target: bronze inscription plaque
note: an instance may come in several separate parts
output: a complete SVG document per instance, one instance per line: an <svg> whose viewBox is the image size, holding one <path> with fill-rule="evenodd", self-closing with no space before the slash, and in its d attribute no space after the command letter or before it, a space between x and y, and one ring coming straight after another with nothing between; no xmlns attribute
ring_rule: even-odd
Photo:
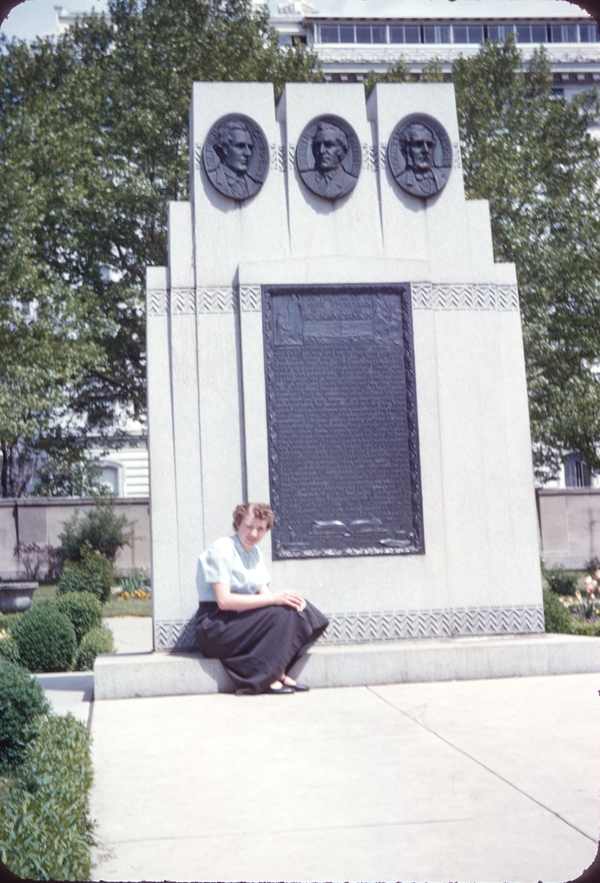
<svg viewBox="0 0 600 883"><path fill-rule="evenodd" d="M379 285L263 286L263 304L271 500L277 518L273 532L274 559L335 556L424 553L424 545L410 291L409 285Z"/></svg>

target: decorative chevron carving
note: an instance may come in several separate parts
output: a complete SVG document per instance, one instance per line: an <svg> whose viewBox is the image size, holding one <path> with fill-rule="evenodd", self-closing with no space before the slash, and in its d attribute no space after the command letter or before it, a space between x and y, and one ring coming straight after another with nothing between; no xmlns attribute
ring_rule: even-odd
<svg viewBox="0 0 600 883"><path fill-rule="evenodd" d="M169 307L169 292L165 289L147 289L147 299L148 315L153 316L166 315Z"/></svg>
<svg viewBox="0 0 600 883"><path fill-rule="evenodd" d="M240 307L243 312L260 312L262 307L261 286L259 285L242 285L240 288Z"/></svg>
<svg viewBox="0 0 600 883"><path fill-rule="evenodd" d="M222 287L206 287L197 289L196 298L197 313L214 313L237 312L237 300L235 292L232 288Z"/></svg>
<svg viewBox="0 0 600 883"><path fill-rule="evenodd" d="M362 153L363 167L369 171L377 171L378 163L378 154L377 147L367 143L362 143Z"/></svg>
<svg viewBox="0 0 600 883"><path fill-rule="evenodd" d="M519 310L518 292L516 285L501 285L481 283L477 284L472 283L435 284L427 282L411 283L412 303L414 309L450 310Z"/></svg>
<svg viewBox="0 0 600 883"><path fill-rule="evenodd" d="M195 634L195 617L190 620L163 620L155 621L154 626L154 643L156 651L163 651L177 649L188 649L196 647Z"/></svg>
<svg viewBox="0 0 600 883"><path fill-rule="evenodd" d="M329 614L330 625L320 642L328 644L352 644L406 639L524 634L544 633L544 619L543 608L535 606L515 606L509 607L458 608ZM190 620L165 620L154 622L155 650L160 651L195 647L194 617Z"/></svg>
<svg viewBox="0 0 600 883"><path fill-rule="evenodd" d="M460 149L460 142L452 142L453 160L453 164L454 168L461 169L462 165Z"/></svg>
<svg viewBox="0 0 600 883"><path fill-rule="evenodd" d="M285 150L283 146L273 143L270 145L271 165L271 169L275 171L281 172L285 171Z"/></svg>
<svg viewBox="0 0 600 883"><path fill-rule="evenodd" d="M380 169L383 170L387 167L387 142L382 142L379 146L379 153L378 160Z"/></svg>
<svg viewBox="0 0 600 883"><path fill-rule="evenodd" d="M287 162L288 168L291 172L294 168L295 158L296 144L290 142L287 146Z"/></svg>
<svg viewBox="0 0 600 883"><path fill-rule="evenodd" d="M544 631L543 607L516 606L512 607L468 608L397 611L374 613L327 614L331 622L323 638L324 643L340 644L418 638L451 637L456 636L531 633L539 633Z"/></svg>
<svg viewBox="0 0 600 883"><path fill-rule="evenodd" d="M174 315L179 314L191 314L195 313L195 292L193 288L189 287L171 289L170 298L171 313Z"/></svg>

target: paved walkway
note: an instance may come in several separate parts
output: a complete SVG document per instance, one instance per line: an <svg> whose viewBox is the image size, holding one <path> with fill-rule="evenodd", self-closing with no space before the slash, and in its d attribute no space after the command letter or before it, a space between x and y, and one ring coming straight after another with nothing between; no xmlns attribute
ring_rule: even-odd
<svg viewBox="0 0 600 883"><path fill-rule="evenodd" d="M562 881L576 877L595 858L598 834L600 771L598 759L600 724L599 674L322 689L304 695L244 697L223 694L101 701L94 703L91 718L95 775L91 814L97 821L94 879L112 881L441 881L529 883ZM143 636L139 622L129 633L129 651ZM124 647L127 624L121 619L119 627Z"/></svg>

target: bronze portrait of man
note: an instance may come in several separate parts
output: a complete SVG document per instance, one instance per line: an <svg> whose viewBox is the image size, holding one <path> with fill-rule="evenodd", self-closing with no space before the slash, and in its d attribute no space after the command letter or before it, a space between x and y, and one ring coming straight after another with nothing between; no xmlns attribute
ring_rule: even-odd
<svg viewBox="0 0 600 883"><path fill-rule="evenodd" d="M356 185L360 168L360 150L355 133L347 124L344 128L331 118L322 118L313 122L306 127L299 142L296 162L302 180L311 191L317 195L329 200L335 200L348 194ZM311 154L314 167L311 166Z"/></svg>
<svg viewBox="0 0 600 883"><path fill-rule="evenodd" d="M447 133L437 121L420 114L415 114L400 123L394 131L388 148L389 164L393 175L398 184L407 192L414 196L424 199L434 195L441 191L447 182L451 169L451 148Z"/></svg>
<svg viewBox="0 0 600 883"><path fill-rule="evenodd" d="M230 115L218 121L211 129L203 153L205 168L210 181L221 194L236 200L244 200L256 194L260 189L264 180L268 166L268 152L264 135L257 125L239 115Z"/></svg>

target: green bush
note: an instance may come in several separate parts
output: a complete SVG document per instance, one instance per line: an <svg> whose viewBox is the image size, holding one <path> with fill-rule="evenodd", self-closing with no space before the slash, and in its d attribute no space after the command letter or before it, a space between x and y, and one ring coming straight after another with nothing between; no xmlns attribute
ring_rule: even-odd
<svg viewBox="0 0 600 883"><path fill-rule="evenodd" d="M8 632L0 630L0 658L16 663L20 663L20 656L17 643Z"/></svg>
<svg viewBox="0 0 600 883"><path fill-rule="evenodd" d="M557 633L572 633L572 617L570 613L557 596L549 590L543 589L543 600L545 624L545 631Z"/></svg>
<svg viewBox="0 0 600 883"><path fill-rule="evenodd" d="M86 544L82 549L82 558L81 563L67 562L63 570L58 586L58 595L80 592L88 592L94 594L101 602L105 602L111 596L111 588L116 583L117 578L111 563L97 551Z"/></svg>
<svg viewBox="0 0 600 883"><path fill-rule="evenodd" d="M69 713L65 716L50 715L42 724L37 739L28 746L24 763L20 767L3 803L0 819L0 855L4 864L14 873L26 879L86 881L90 879L93 823L89 820L89 792L93 777L90 750L90 738L86 727Z"/></svg>
<svg viewBox="0 0 600 883"><path fill-rule="evenodd" d="M83 591L61 595L54 601L55 607L69 619L75 630L78 645L85 634L91 630L100 626L102 622L102 606L97 597L91 592Z"/></svg>
<svg viewBox="0 0 600 883"><path fill-rule="evenodd" d="M112 653L114 649L114 636L110 629L103 627L99 627L91 630L83 637L77 654L76 667L79 671L89 670L93 669L95 659L98 654Z"/></svg>
<svg viewBox="0 0 600 883"><path fill-rule="evenodd" d="M75 629L69 619L55 607L52 601L42 601L25 612L13 629L12 635L18 646L21 663L31 671L38 672L63 671L70 669L77 649Z"/></svg>
<svg viewBox="0 0 600 883"><path fill-rule="evenodd" d="M549 570L544 570L543 574L548 584L550 590L556 594L561 595L572 595L575 590L577 582L577 575L567 571L560 565L556 565Z"/></svg>
<svg viewBox="0 0 600 883"><path fill-rule="evenodd" d="M113 563L119 549L131 543L132 527L125 514L117 515L114 508L114 497L103 499L97 496L94 498L96 505L95 509L88 511L81 519L77 510L74 516L63 524L63 529L59 537L61 543L59 554L62 561L70 561L78 563L82 560L82 549L87 544Z"/></svg>
<svg viewBox="0 0 600 883"><path fill-rule="evenodd" d="M15 625L19 618L21 614L20 613L6 614L0 613L0 631L4 631L11 634L13 626Z"/></svg>
<svg viewBox="0 0 600 883"><path fill-rule="evenodd" d="M4 773L9 772L23 762L27 745L37 735L43 715L47 714L50 709L41 686L24 668L10 661L0 658L0 772Z"/></svg>
<svg viewBox="0 0 600 883"><path fill-rule="evenodd" d="M593 622L576 619L573 619L572 624L572 630L573 634L582 635L593 636L595 637L600 636L600 621Z"/></svg>

